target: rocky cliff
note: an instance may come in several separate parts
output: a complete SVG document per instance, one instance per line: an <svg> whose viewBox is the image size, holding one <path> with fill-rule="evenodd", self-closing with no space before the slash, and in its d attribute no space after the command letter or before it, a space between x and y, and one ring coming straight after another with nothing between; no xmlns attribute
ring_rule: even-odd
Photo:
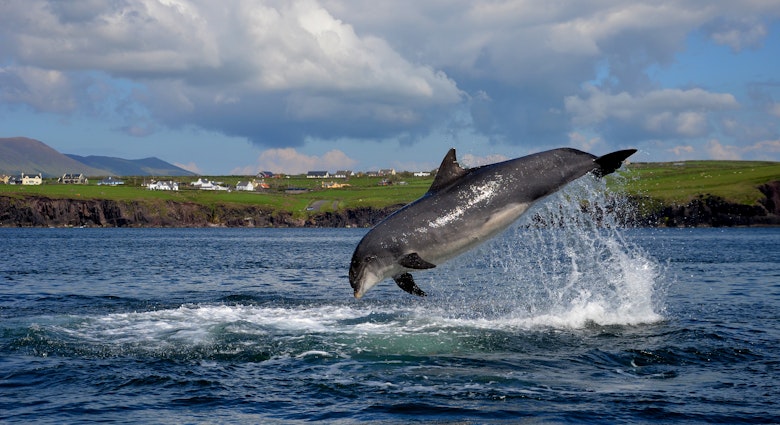
<svg viewBox="0 0 780 425"><path fill-rule="evenodd" d="M62 227L67 226L108 227L211 227L215 226L234 227L370 227L400 206L383 209L365 208L315 214L307 218L296 218L290 212L276 211L252 205L223 204L212 207L198 204L167 201L126 201L66 199L54 199L36 196L20 198L0 196L0 227Z"/></svg>
<svg viewBox="0 0 780 425"><path fill-rule="evenodd" d="M700 195L685 205L667 205L657 209L646 216L638 220L638 224L663 227L718 227L741 226L771 226L780 225L780 181L774 181L757 187L766 196L755 205L747 205L731 203L720 197L707 194Z"/></svg>
<svg viewBox="0 0 780 425"><path fill-rule="evenodd" d="M0 227L52 227L75 226L102 227L211 227L215 226L232 227L370 227L402 206L398 205L386 208L363 207L332 212L315 213L305 217L299 217L285 211L277 211L253 205L221 204L211 207L200 204L157 200L125 201L69 199L51 199L46 197L32 196L21 198L0 196ZM713 195L701 195L684 205L668 205L659 207L642 217L624 217L625 224L639 226L682 227L760 226L769 225L780 225L780 181L774 181L758 187L765 196L757 205L733 204ZM633 198L637 204L643 201L638 198ZM607 211L614 209L607 206L602 210ZM538 225L551 225L539 221Z"/></svg>

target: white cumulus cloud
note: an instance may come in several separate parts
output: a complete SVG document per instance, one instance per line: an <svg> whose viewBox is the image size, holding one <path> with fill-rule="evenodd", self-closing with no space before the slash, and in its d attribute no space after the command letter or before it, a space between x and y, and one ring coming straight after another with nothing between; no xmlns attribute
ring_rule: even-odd
<svg viewBox="0 0 780 425"><path fill-rule="evenodd" d="M680 0L675 2L606 0L595 2L538 2L526 0L489 1L483 0L360 2L341 0L68 0L2 1L0 33L0 108L28 107L36 111L63 114L80 113L118 121L112 127L141 137L160 130L194 127L247 139L265 148L302 147L308 140L422 140L454 121L463 122L463 134L474 134L489 141L526 145L529 151L558 146L567 139L582 146L613 145L636 140L673 140L673 144L686 145L685 139L708 140L719 136L716 122L736 121L730 128L750 128L753 122L743 116L723 116L742 107L736 95L693 82L684 86L664 87L648 70L673 64L693 33L715 44L728 46L737 54L746 49L761 49L780 16L780 3L774 1ZM730 135L740 144L775 139L776 127L763 122L768 131Z"/></svg>
<svg viewBox="0 0 780 425"><path fill-rule="evenodd" d="M356 161L347 156L344 152L336 149L327 152L321 156L307 155L299 152L293 148L276 148L263 151L259 156L255 165L251 165L234 170L232 174L243 175L255 174L260 171L269 171L277 173L292 174L298 174L305 173L309 171L335 171L345 169L350 169L355 165Z"/></svg>
<svg viewBox="0 0 780 425"><path fill-rule="evenodd" d="M574 125L589 128L616 129L632 129L635 138L668 137L698 137L706 135L711 129L707 117L710 113L737 109L739 104L733 95L726 93L713 93L700 89L661 89L635 95L625 92L613 94L593 86L588 86L584 97L570 96L565 99L566 110L571 116Z"/></svg>

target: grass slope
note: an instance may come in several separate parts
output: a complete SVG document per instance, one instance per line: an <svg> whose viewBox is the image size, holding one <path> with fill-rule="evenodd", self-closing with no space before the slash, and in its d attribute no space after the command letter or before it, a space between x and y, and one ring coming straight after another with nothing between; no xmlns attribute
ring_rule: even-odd
<svg viewBox="0 0 780 425"><path fill-rule="evenodd" d="M407 184L397 184L389 186L378 186L382 178L372 177L355 177L348 181L349 187L337 189L322 189L322 180L299 178L268 180L271 189L259 192L225 191L206 191L196 190L188 187L193 178L172 178L181 182L179 192L162 191L151 191L141 186L144 181L142 177L132 178L125 178L125 185L115 186L99 186L92 182L87 185L68 185L58 184L53 180L46 180L44 184L39 186L13 186L0 184L0 196L9 196L21 198L27 196L41 196L60 199L107 199L121 201L167 200L179 202L192 202L212 207L218 204L258 205L275 210L289 211L298 216L309 214L307 208L317 203L319 212L338 209L368 206L380 208L398 204L405 204L425 193L432 182L432 178L407 178ZM219 181L226 185L235 186L238 181L247 179L234 176L206 178ZM302 193L290 194L285 191L289 188L298 188L307 189Z"/></svg>
<svg viewBox="0 0 780 425"><path fill-rule="evenodd" d="M699 195L709 194L721 197L730 202L748 205L756 205L764 196L756 187L768 182L780 180L780 162L736 161L688 161L675 163L640 163L630 164L622 174L625 179L626 190L632 194L649 197L666 205L685 204Z"/></svg>

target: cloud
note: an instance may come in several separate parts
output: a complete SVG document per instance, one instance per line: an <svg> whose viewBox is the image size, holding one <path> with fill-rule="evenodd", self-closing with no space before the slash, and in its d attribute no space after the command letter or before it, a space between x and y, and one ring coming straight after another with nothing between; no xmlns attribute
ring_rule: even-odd
<svg viewBox="0 0 780 425"><path fill-rule="evenodd" d="M722 145L718 140L714 139L708 142L706 149L709 155L712 159L725 160L737 160L741 159L738 147L726 145Z"/></svg>
<svg viewBox="0 0 780 425"><path fill-rule="evenodd" d="M457 84L440 69L402 57L385 39L371 34L358 34L349 23L336 18L316 1L262 1L234 0L229 7L207 1L171 1L131 0L123 2L51 2L39 0L8 5L0 19L3 35L11 41L2 46L2 55L35 68L62 75L97 71L107 73L117 85L127 80L142 84L145 89L133 99L160 123L173 128L191 125L243 137L268 146L301 145L308 137L321 138L353 137L362 138L388 137L405 132L424 134L463 99ZM41 110L65 110L65 106L45 105L30 96L5 95L5 101L34 104Z"/></svg>
<svg viewBox="0 0 780 425"><path fill-rule="evenodd" d="M746 48L753 48L758 47L766 36L768 32L765 25L756 16L751 18L733 19L719 18L703 26L703 30L717 43L729 46L734 52L738 52Z"/></svg>
<svg viewBox="0 0 780 425"><path fill-rule="evenodd" d="M780 153L780 138L775 140L764 140L742 148L743 152L750 153L754 157L759 158L767 154Z"/></svg>
<svg viewBox="0 0 780 425"><path fill-rule="evenodd" d="M73 112L77 107L77 101L75 97L73 84L67 75L57 70L50 70L33 67L25 67L9 66L0 69L0 101L12 104L24 104L40 112L50 112L67 114Z"/></svg>
<svg viewBox="0 0 780 425"><path fill-rule="evenodd" d="M570 145L573 147L589 152L593 151L596 148L600 148L605 145L605 141L599 136L589 136L585 134L575 131L570 132L568 136Z"/></svg>
<svg viewBox="0 0 780 425"><path fill-rule="evenodd" d="M174 165L181 168L199 175L203 174L202 170L201 169L197 164L193 162L190 162L185 164L183 163L174 163Z"/></svg>
<svg viewBox="0 0 780 425"><path fill-rule="evenodd" d="M466 167L471 168L508 160L509 158L503 155L497 154L490 155L484 156L478 156L473 154L467 153L462 156L459 160L460 164Z"/></svg>
<svg viewBox="0 0 780 425"><path fill-rule="evenodd" d="M639 140L654 138L688 138L705 136L713 129L708 116L715 112L738 109L739 104L733 95L726 93L711 93L701 89L662 89L634 95L626 92L612 94L593 86L587 86L583 97L577 96L570 96L565 99L566 111L571 115L573 124L577 127L592 128L606 134L612 134L622 139Z"/></svg>
<svg viewBox="0 0 780 425"><path fill-rule="evenodd" d="M240 175L246 175L255 174L260 171L271 171L276 173L293 174L299 174L315 170L337 171L343 169L350 169L358 162L350 158L342 151L335 149L327 152L321 156L314 156L302 154L293 148L277 148L263 151L258 158L256 164L240 168L233 171L233 174Z"/></svg>
<svg viewBox="0 0 780 425"><path fill-rule="evenodd" d="M773 103L768 109L768 113L773 116L777 118L780 118L780 103Z"/></svg>
<svg viewBox="0 0 780 425"><path fill-rule="evenodd" d="M667 151L673 153L675 156L680 157L687 156L695 152L695 148L693 146L689 145L681 145L679 146L675 146L669 149L667 149Z"/></svg>
<svg viewBox="0 0 780 425"><path fill-rule="evenodd" d="M248 139L266 148L300 147L310 140L400 140L415 143L452 122L452 116L469 115L464 133L473 132L490 141L545 148L571 139L571 134L593 134L590 138L573 140L585 146L615 140L715 137L714 115L740 107L731 93L715 93L705 87L662 90L647 69L672 64L691 34L699 30L713 42L731 47L735 51L761 47L780 11L778 2L709 2L704 8L699 0L625 2L617 0L539 4L525 1L451 1L399 0L385 4L339 0L128 0L109 2L94 0L4 2L0 23L0 99L5 106L26 105L40 112L98 114L116 121L111 127L142 136L158 130L194 127Z"/></svg>

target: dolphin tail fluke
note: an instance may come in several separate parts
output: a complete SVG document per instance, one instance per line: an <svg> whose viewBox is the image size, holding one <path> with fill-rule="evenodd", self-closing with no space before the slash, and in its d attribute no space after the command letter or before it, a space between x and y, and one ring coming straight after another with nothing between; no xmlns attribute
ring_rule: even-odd
<svg viewBox="0 0 780 425"><path fill-rule="evenodd" d="M636 149L629 149L625 150L622 150L610 153L597 158L593 161L598 165L594 172L597 176L602 177L612 173L621 167L623 161L636 152Z"/></svg>

